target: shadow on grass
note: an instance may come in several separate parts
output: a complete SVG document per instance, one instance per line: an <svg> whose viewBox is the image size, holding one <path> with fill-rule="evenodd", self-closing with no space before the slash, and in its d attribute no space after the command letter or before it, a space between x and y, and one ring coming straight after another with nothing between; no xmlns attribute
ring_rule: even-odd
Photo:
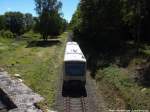
<svg viewBox="0 0 150 112"><path fill-rule="evenodd" d="M141 65L141 67L142 68L138 69L138 76L136 82L137 80L138 84L142 85L141 86L149 88L150 86L150 61L149 61L145 64Z"/></svg>
<svg viewBox="0 0 150 112"><path fill-rule="evenodd" d="M61 44L61 41L58 39L53 39L45 41L43 40L36 40L28 42L28 46L27 44L26 48L37 47L49 47L55 45Z"/></svg>

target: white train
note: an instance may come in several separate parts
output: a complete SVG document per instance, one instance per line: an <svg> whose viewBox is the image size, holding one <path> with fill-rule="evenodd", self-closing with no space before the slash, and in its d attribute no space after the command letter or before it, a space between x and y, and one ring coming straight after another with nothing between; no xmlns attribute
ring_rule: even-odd
<svg viewBox="0 0 150 112"><path fill-rule="evenodd" d="M81 50L79 46L76 42L67 42L65 52L63 66L63 78L64 84L67 84L69 82L81 82L84 86L86 82L86 60L84 55Z"/></svg>

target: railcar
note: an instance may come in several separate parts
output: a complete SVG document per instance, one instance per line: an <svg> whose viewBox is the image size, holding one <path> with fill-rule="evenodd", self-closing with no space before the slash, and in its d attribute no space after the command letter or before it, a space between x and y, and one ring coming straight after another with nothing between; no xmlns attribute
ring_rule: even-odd
<svg viewBox="0 0 150 112"><path fill-rule="evenodd" d="M86 65L87 67L86 59L79 46L77 43L78 42L67 42L65 52L63 66L63 78L64 84L72 83L81 82L81 84L85 85L86 81Z"/></svg>

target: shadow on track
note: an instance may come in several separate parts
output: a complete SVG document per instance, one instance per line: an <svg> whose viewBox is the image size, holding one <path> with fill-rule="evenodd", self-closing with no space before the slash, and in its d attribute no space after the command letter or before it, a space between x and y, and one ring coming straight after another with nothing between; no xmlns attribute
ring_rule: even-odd
<svg viewBox="0 0 150 112"><path fill-rule="evenodd" d="M69 83L66 85L67 84L63 84L62 92L62 96L65 97L79 98L82 97L87 97L87 92L85 86L84 86L81 84L80 83L76 85L73 85Z"/></svg>

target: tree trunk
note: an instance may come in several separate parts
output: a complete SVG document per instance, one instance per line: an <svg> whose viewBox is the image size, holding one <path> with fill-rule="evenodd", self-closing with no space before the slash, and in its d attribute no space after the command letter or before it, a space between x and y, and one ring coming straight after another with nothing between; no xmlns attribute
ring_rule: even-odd
<svg viewBox="0 0 150 112"><path fill-rule="evenodd" d="M44 34L42 34L43 40L46 41L47 41L47 36Z"/></svg>

